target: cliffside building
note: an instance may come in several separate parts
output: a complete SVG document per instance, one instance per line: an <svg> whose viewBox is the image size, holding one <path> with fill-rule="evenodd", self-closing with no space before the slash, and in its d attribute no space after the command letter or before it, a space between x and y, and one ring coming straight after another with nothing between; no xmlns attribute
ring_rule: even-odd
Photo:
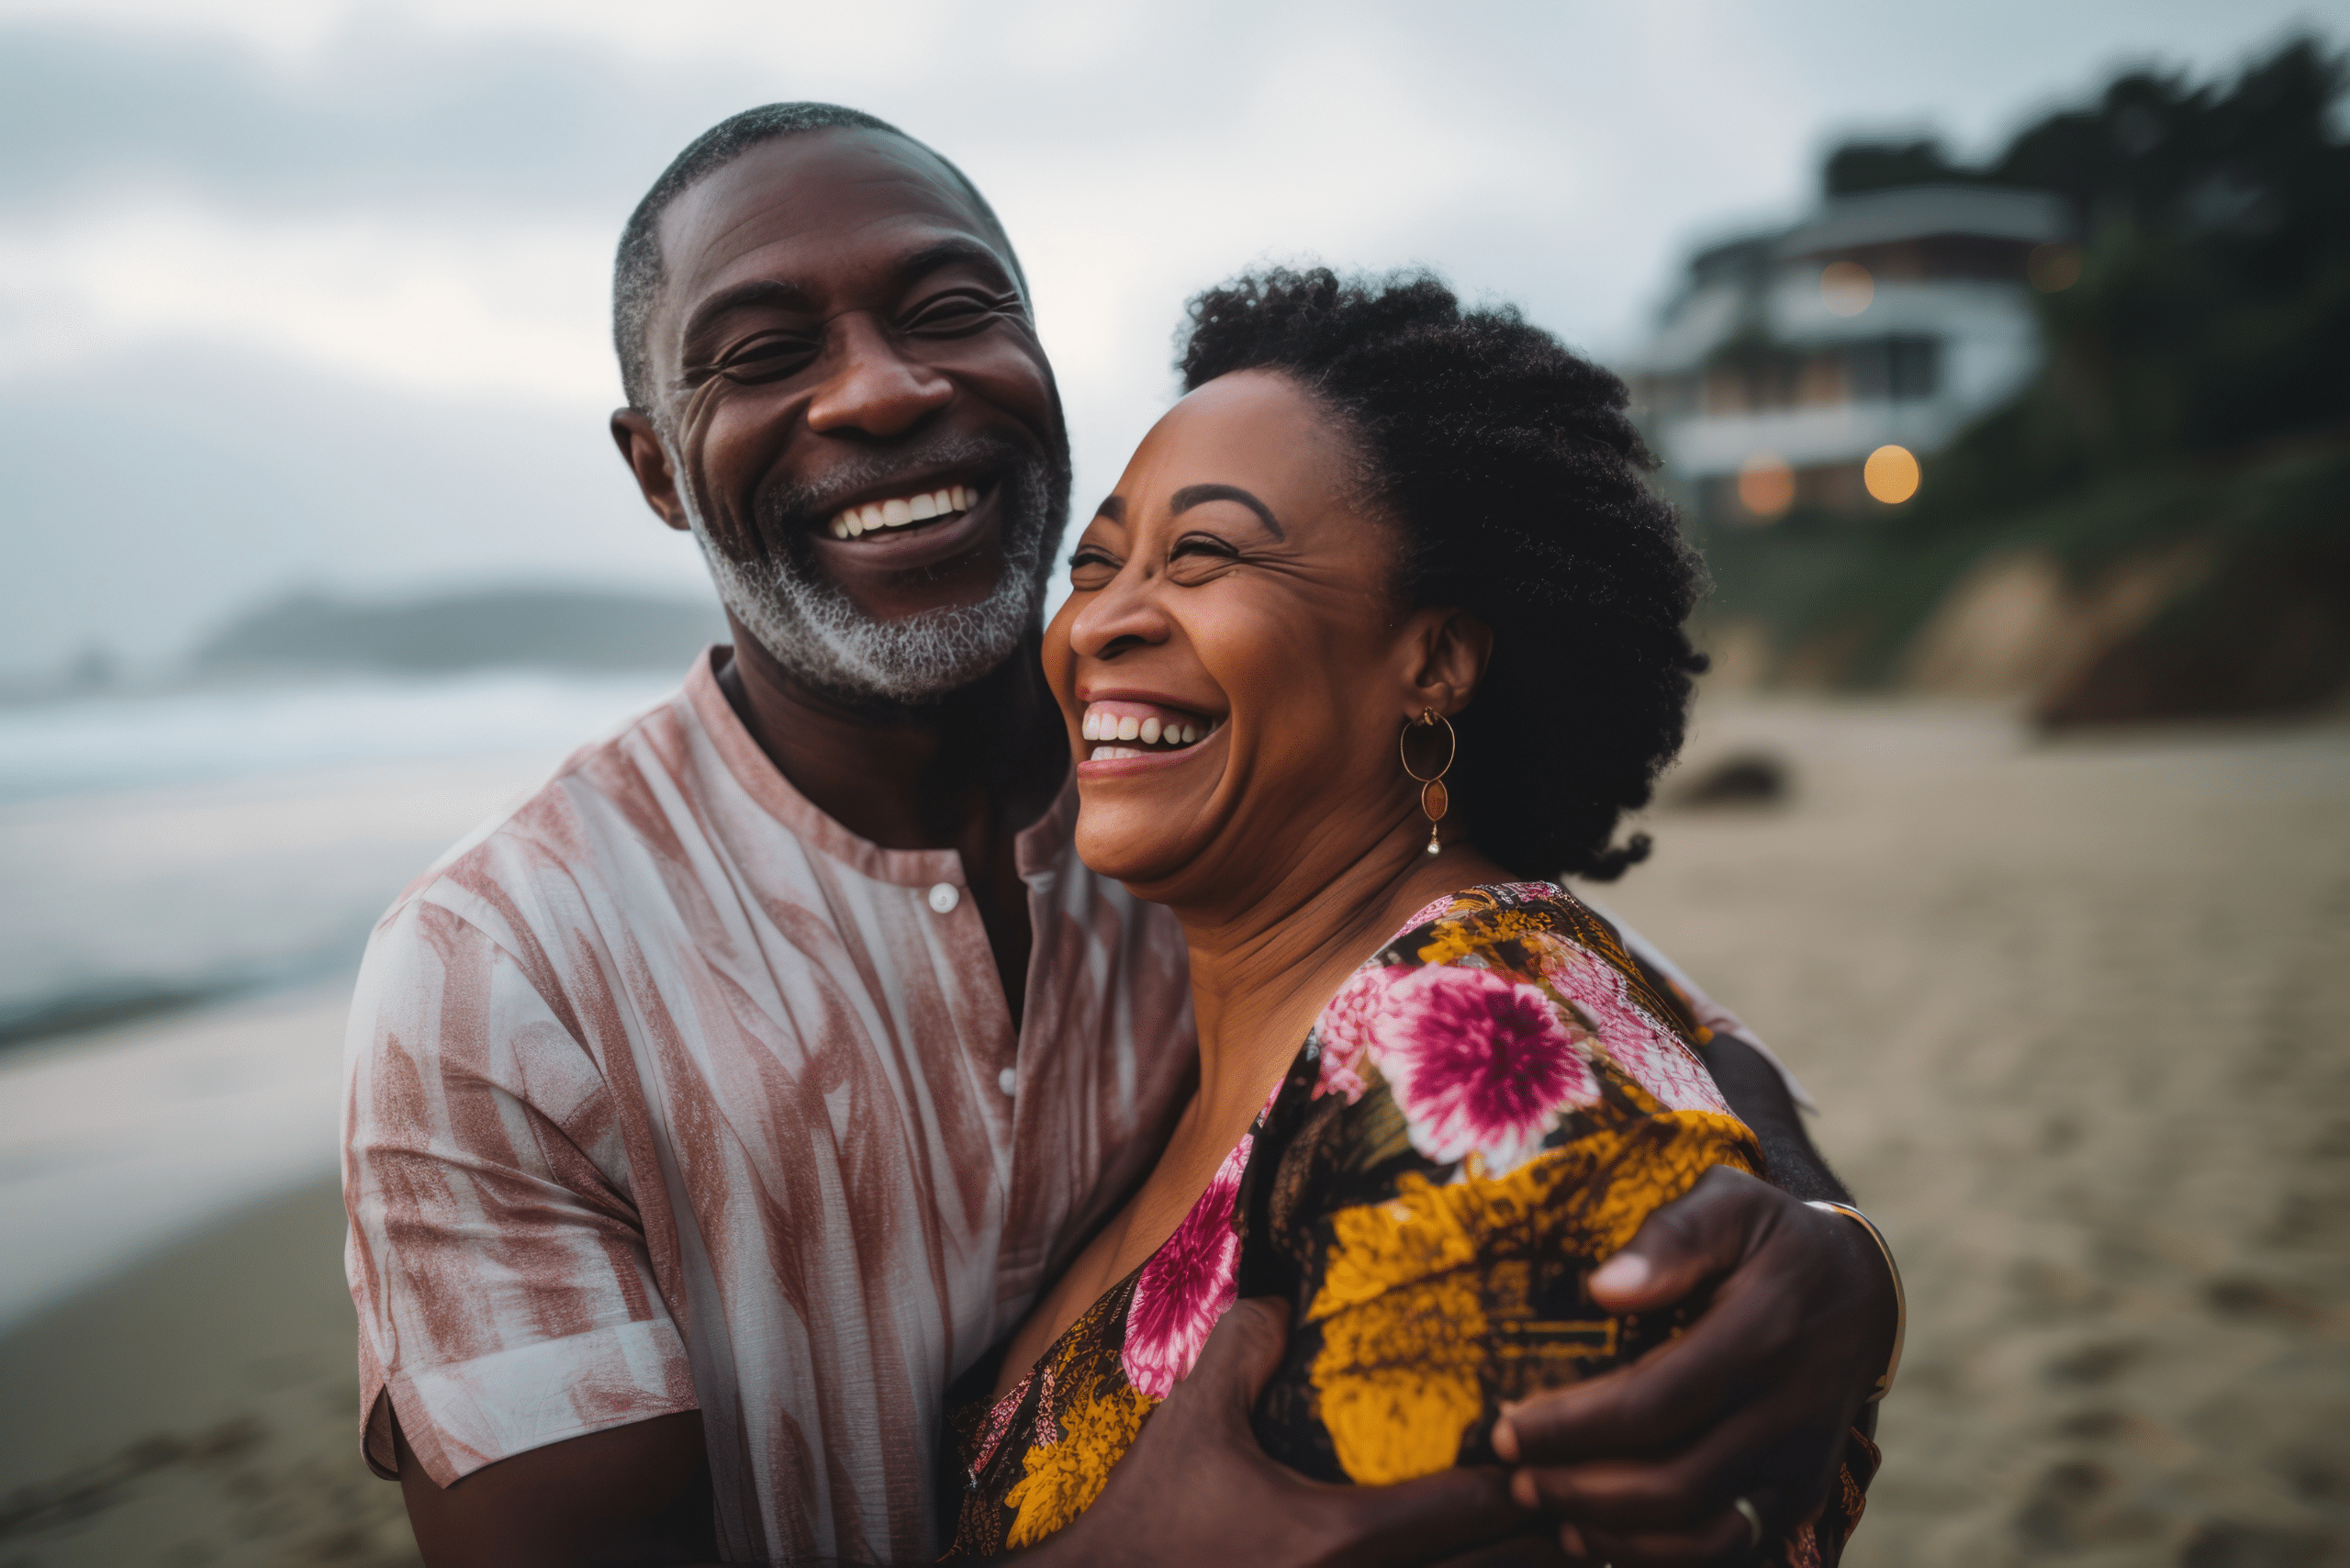
<svg viewBox="0 0 2350 1568"><path fill-rule="evenodd" d="M1862 514L1890 511L1919 487L1919 465L1968 423L2014 396L2039 368L2042 353L2031 290L2067 287L2078 272L2067 204L2051 193L1933 185L1832 198L1796 227L1723 242L1700 252L1628 374L1645 423L1673 480L1707 523L1766 523L1796 507Z"/></svg>

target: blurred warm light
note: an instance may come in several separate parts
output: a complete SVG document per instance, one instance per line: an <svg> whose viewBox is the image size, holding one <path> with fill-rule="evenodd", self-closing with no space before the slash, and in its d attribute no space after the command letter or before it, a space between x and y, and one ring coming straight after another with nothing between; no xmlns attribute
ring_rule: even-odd
<svg viewBox="0 0 2350 1568"><path fill-rule="evenodd" d="M1863 469L1863 483L1869 494L1878 501L1887 504L1900 504L1915 495L1920 484L1921 473L1918 460L1909 451L1897 444L1886 444L1876 449L1867 457Z"/></svg>
<svg viewBox="0 0 2350 1568"><path fill-rule="evenodd" d="M1821 272L1819 286L1822 300L1830 311L1843 317L1855 317L1864 311L1873 300L1874 289L1874 277L1865 267L1849 260L1830 263Z"/></svg>
<svg viewBox="0 0 2350 1568"><path fill-rule="evenodd" d="M1792 468L1784 461L1771 454L1755 454L1743 465L1737 482L1737 493L1743 507L1758 520L1773 521L1788 510L1795 498L1796 482Z"/></svg>
<svg viewBox="0 0 2350 1568"><path fill-rule="evenodd" d="M2038 246L2030 253L2027 263L2028 276L2035 288L2043 293L2062 292L2078 281L2081 272L2081 259L2078 247L2072 244L2055 243Z"/></svg>

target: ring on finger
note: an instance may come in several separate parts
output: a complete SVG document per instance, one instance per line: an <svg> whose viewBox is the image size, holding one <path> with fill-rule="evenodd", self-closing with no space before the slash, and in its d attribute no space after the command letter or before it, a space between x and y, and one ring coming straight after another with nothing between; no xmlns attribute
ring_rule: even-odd
<svg viewBox="0 0 2350 1568"><path fill-rule="evenodd" d="M1734 1499L1733 1507L1744 1519L1749 1530L1749 1551L1760 1546L1764 1533L1762 1521L1758 1509L1748 1497L1741 1495Z"/></svg>

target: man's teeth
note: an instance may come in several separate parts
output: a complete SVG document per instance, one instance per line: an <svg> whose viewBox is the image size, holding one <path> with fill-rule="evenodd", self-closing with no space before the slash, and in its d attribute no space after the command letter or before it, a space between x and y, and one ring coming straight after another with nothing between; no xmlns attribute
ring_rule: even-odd
<svg viewBox="0 0 2350 1568"><path fill-rule="evenodd" d="M829 529L835 539L852 539L877 529L903 527L914 522L969 510L977 505L980 494L975 487L957 485L907 498L894 498L844 510L831 520Z"/></svg>

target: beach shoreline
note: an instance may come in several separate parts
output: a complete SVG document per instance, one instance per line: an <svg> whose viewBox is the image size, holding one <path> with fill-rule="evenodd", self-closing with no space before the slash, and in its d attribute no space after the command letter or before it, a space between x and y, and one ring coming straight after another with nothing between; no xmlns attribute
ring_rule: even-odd
<svg viewBox="0 0 2350 1568"><path fill-rule="evenodd" d="M343 1222L339 1185L330 1178L280 1193L22 1322L0 1339L0 1386L7 1389L10 1417L0 1434L0 1565L351 1564L352 1568L412 1568L420 1562L397 1485L375 1478L360 1459L354 1319L341 1271Z"/></svg>
<svg viewBox="0 0 2350 1568"><path fill-rule="evenodd" d="M2350 723L2236 724L2039 740L2000 706L1748 699L1702 703L1683 777L1765 758L1789 781L1782 798L1650 813L1655 858L1597 892L1778 1048L1822 1106L1815 1136L1901 1255L1912 1306L1908 1356L1880 1429L1886 1462L1846 1561L1852 1568L2042 1563L2243 1568L2350 1562L2350 1077L2335 1031L2350 1007ZM331 1181L308 1180L27 1317L0 1337L0 1379L15 1420L0 1427L0 1568L415 1562L397 1494L361 1462L351 1308L341 1276L341 1211ZM190 1041L253 1033L247 1012L218 1011L144 1026ZM313 1034L341 999L311 998Z"/></svg>

